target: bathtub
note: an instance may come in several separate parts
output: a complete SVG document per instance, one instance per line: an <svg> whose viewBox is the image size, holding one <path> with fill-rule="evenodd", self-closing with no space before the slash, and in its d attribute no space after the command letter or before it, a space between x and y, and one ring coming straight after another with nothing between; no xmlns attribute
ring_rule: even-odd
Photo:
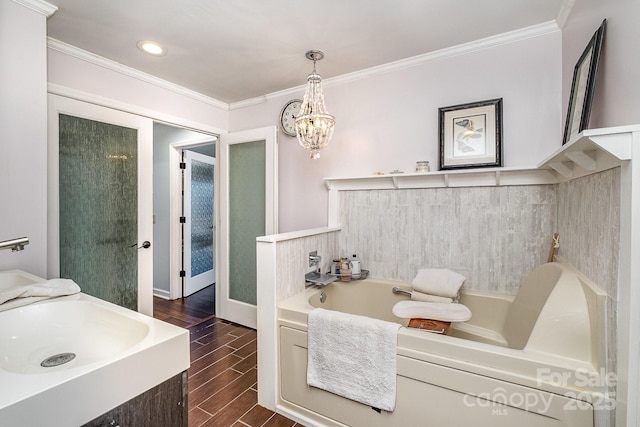
<svg viewBox="0 0 640 427"><path fill-rule="evenodd" d="M392 292L394 286L410 290L410 283L375 279L350 282L335 282L322 289L310 288L278 305L279 384L278 412L311 426L465 426L480 425L503 426L605 426L614 403L608 393L615 384L606 370L606 294L566 263L554 262L540 266L529 274L516 297L463 289L460 301L471 309L473 316L468 322L455 324L447 336L407 327L408 320L395 317L391 311L394 304L410 297ZM397 384L396 407L393 412L379 412L365 405L306 385L307 351L307 315L316 306L400 323L397 346Z"/></svg>

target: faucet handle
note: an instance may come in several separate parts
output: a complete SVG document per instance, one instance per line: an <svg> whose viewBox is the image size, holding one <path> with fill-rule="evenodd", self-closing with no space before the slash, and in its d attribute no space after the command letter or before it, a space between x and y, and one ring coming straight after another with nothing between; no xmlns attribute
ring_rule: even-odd
<svg viewBox="0 0 640 427"><path fill-rule="evenodd" d="M322 257L318 255L317 256L317 251L313 251L309 253L309 264L310 268L312 266L319 265L322 259Z"/></svg>

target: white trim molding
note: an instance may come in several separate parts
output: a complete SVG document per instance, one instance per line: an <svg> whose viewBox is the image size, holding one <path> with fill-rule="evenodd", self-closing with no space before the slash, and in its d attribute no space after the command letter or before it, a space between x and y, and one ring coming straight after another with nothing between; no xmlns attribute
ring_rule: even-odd
<svg viewBox="0 0 640 427"><path fill-rule="evenodd" d="M194 122L181 118L167 114L126 103L64 86L53 83L48 83L48 93L89 103L153 119L154 121L176 126L196 131L202 133L208 133L215 136L228 133L228 131L220 128L210 126L202 123Z"/></svg>
<svg viewBox="0 0 640 427"><path fill-rule="evenodd" d="M210 97L168 81L143 72L71 45L56 39L48 37L48 48L68 55L76 58L122 74L162 88L173 92L221 109L225 111L229 111L229 104Z"/></svg>
<svg viewBox="0 0 640 427"><path fill-rule="evenodd" d="M563 0L561 7L556 18L557 24L560 29L564 28L569 16L572 9L576 2L576 0Z"/></svg>
<svg viewBox="0 0 640 427"><path fill-rule="evenodd" d="M58 9L58 7L47 2L42 0L11 0L14 2L41 14L48 18L54 14Z"/></svg>

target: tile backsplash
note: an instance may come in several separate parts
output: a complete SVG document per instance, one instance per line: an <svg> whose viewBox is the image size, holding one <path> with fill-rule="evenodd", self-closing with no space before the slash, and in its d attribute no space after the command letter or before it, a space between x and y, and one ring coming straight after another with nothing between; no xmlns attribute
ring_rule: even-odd
<svg viewBox="0 0 640 427"><path fill-rule="evenodd" d="M340 254L356 253L362 261L362 267L369 270L372 277L411 281L419 268L448 268L466 276L465 288L515 294L526 275L533 269L546 261L552 236L556 230L557 194L555 185L521 186L344 191L340 192L340 223L343 227L339 239Z"/></svg>

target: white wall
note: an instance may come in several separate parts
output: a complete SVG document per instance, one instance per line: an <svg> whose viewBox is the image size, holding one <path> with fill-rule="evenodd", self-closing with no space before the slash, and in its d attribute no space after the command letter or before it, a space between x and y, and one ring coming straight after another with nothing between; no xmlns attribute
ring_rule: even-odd
<svg viewBox="0 0 640 427"><path fill-rule="evenodd" d="M637 53L640 36L640 26L637 21L640 16L640 2L636 0L581 0L576 2L562 31L563 75L563 121L568 105L573 73L575 65L593 34L600 25L603 19L607 18L607 26L601 55L596 87L592 107L590 128L597 128L636 124L640 123L640 85L638 81L640 65L640 57Z"/></svg>
<svg viewBox="0 0 640 427"><path fill-rule="evenodd" d="M48 79L49 83L91 94L96 97L101 97L131 106L136 107L137 111L128 111L144 115L155 112L151 118L164 120L174 124L177 120L191 122L188 124L202 124L221 129L228 129L228 111L159 86L135 77L106 68L84 60L79 57L55 49L55 44L48 49Z"/></svg>
<svg viewBox="0 0 640 427"><path fill-rule="evenodd" d="M397 169L412 173L416 160L430 160L433 169L438 169L438 107L503 97L504 166L534 166L561 145L562 134L561 117L561 83L558 77L561 71L561 33L557 29L532 37L521 38L490 47L448 55L443 55L411 67L347 82L332 84L331 80L325 80L324 94L328 110L336 116L336 130L332 144L322 151L320 160L311 161L295 139L280 133L279 160L280 232L325 226L327 222L327 193L321 178L331 176L362 176L377 171L388 172ZM277 123L279 111L289 98L303 98L303 87L299 93L268 99L265 103L230 111L230 130L235 131ZM316 67L322 75L322 61ZM332 61L329 53L323 61ZM301 85L307 76L300 76Z"/></svg>
<svg viewBox="0 0 640 427"><path fill-rule="evenodd" d="M0 221L0 241L25 236L31 241L24 251L13 253L9 250L0 251L0 270L22 269L40 276L46 276L47 218L47 134L46 16L42 13L35 11L12 1L2 0L0 4Z"/></svg>

